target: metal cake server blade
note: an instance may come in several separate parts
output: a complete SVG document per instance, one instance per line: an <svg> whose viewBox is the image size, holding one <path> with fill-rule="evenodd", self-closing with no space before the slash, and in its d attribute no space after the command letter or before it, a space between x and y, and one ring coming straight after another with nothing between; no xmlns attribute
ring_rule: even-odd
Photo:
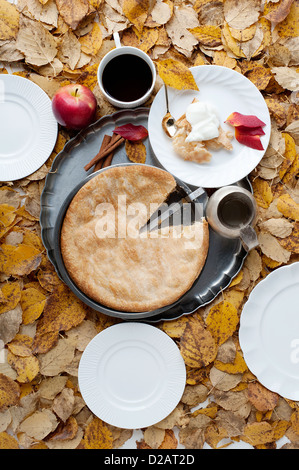
<svg viewBox="0 0 299 470"><path fill-rule="evenodd" d="M146 224L140 228L139 233L143 233L147 231L151 231L160 227L163 223L177 212L182 210L184 204L192 202L205 192L204 188L199 187L194 191L187 195L179 201L173 203L169 205L167 209L162 212L160 208L156 211L154 213ZM199 219L203 216L203 204L199 204L200 207L196 207L196 218Z"/></svg>

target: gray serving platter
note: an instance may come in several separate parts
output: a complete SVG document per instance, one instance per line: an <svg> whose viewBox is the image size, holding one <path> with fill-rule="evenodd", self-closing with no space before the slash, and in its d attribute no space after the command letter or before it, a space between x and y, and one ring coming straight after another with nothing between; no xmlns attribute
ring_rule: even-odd
<svg viewBox="0 0 299 470"><path fill-rule="evenodd" d="M111 135L115 127L128 123L147 127L149 108L139 108L132 110L122 110L110 115L105 116L79 133L65 145L64 149L57 155L47 176L41 198L41 208L40 219L42 239L48 255L58 275L83 302L97 311L110 316L126 320L154 322L172 320L193 312L212 301L218 294L226 288L241 269L247 254L239 239L226 239L215 232L209 227L210 236L209 251L205 265L200 275L191 288L177 302L151 312L123 312L114 310L96 302L79 290L70 277L64 265L60 250L60 230L66 210L73 197L82 185L95 175L92 169L87 172L83 168L98 151L105 133ZM197 187L188 185L176 178L178 190L172 195L172 202L193 191ZM163 169L153 152L147 137L144 141L146 148L146 164ZM115 153L112 164L117 165L131 164L128 159L124 147L119 147ZM208 195L206 191L193 203L201 203L204 216ZM249 180L246 178L236 184L252 190Z"/></svg>

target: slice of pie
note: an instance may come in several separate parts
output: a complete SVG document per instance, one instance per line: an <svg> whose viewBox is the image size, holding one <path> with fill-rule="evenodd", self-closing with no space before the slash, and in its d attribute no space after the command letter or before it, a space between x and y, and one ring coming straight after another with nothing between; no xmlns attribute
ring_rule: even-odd
<svg viewBox="0 0 299 470"><path fill-rule="evenodd" d="M67 271L79 289L96 302L120 311L135 312L151 311L172 303L179 299L192 285L200 273L205 263L209 244L208 224L205 220L186 226L165 227L145 234L139 233L139 229L146 223L150 216L167 198L176 186L176 181L169 173L154 167L135 165L129 165L109 168L93 178L80 189L73 199L66 213L61 232L61 251ZM128 228L137 226L138 230L132 230L130 236Z"/></svg>
<svg viewBox="0 0 299 470"><path fill-rule="evenodd" d="M227 150L232 150L233 148L231 141L233 135L229 132L225 132L219 124L218 129L218 136L205 140L201 138L197 140L190 140L188 137L192 130L192 126L184 113L176 122L177 130L172 140L173 147L176 153L186 161L192 161L199 163L210 162L212 155L210 150L217 150L224 147ZM192 103L199 103L198 99L194 99Z"/></svg>

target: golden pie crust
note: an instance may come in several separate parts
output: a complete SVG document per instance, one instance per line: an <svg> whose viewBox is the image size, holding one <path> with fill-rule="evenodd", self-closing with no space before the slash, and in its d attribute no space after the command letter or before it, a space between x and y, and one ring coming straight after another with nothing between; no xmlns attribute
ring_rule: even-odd
<svg viewBox="0 0 299 470"><path fill-rule="evenodd" d="M89 297L95 301L112 309L129 312L142 312L155 310L178 300L192 285L200 273L205 263L209 244L208 223L204 220L189 226L166 227L152 232L143 239L139 233L135 237L129 236L123 237L118 226L118 207L119 196L126 197L126 204L143 203L148 209L148 215L141 214L137 219L139 228L145 224L153 211L151 204L161 205L176 186L176 181L167 171L144 165L129 165L109 168L91 179L80 189L71 202L65 216L61 232L61 250L66 269L78 288ZM103 203L111 204L115 208L116 222L115 238L98 237L97 226L99 219L98 206Z"/></svg>

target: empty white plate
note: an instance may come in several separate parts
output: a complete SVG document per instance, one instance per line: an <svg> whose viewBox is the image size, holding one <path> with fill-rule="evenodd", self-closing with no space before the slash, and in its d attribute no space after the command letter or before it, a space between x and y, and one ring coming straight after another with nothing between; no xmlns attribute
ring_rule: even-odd
<svg viewBox="0 0 299 470"><path fill-rule="evenodd" d="M264 386L270 390L292 400L299 401L299 312L298 305L299 283L299 262L276 269L271 273L255 287L243 309L240 320L239 338L245 361L251 371Z"/></svg>
<svg viewBox="0 0 299 470"><path fill-rule="evenodd" d="M28 176L40 168L50 155L56 142L58 129L58 125L52 111L51 101L47 94L37 85L29 80L18 76L6 74L0 74L0 181L13 181Z"/></svg>
<svg viewBox="0 0 299 470"><path fill-rule="evenodd" d="M98 417L107 423L120 428L131 429L138 429L152 425L160 421L170 414L179 402L185 388L186 374L185 364L178 348L173 340L157 327L135 322L124 322L105 329L92 339L83 353L79 366L79 386L82 396L90 410Z"/></svg>

